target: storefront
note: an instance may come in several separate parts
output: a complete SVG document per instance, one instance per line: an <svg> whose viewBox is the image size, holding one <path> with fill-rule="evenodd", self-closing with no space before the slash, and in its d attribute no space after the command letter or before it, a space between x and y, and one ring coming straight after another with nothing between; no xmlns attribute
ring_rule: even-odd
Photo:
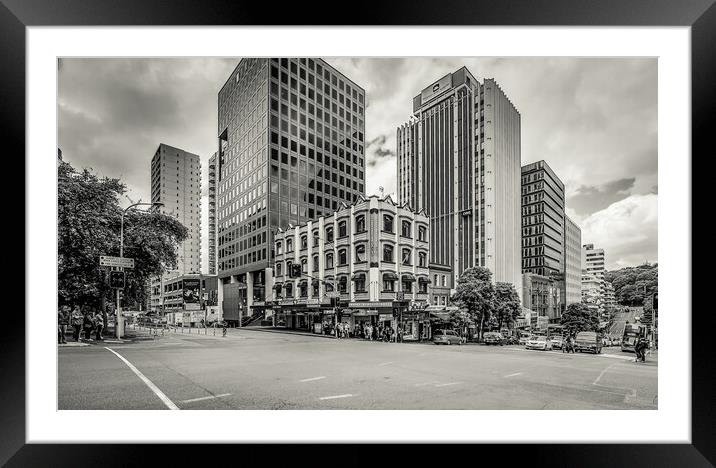
<svg viewBox="0 0 716 468"><path fill-rule="evenodd" d="M401 324L403 341L419 341L430 340L432 337L429 313L421 311L409 311L402 314L402 320Z"/></svg>

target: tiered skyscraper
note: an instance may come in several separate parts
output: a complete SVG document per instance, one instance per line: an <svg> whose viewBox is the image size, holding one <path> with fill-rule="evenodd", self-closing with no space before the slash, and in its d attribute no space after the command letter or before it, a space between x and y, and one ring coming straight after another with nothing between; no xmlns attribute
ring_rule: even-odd
<svg viewBox="0 0 716 468"><path fill-rule="evenodd" d="M266 278L273 263L273 234L277 229L299 224L336 210L341 202L349 204L365 191L364 124L365 90L321 59L301 58L249 58L241 60L218 94L218 125L219 149L217 157L217 253L218 273L223 291L223 311L225 320L234 321L247 314L255 303L265 300Z"/></svg>
<svg viewBox="0 0 716 468"><path fill-rule="evenodd" d="M494 280L512 283L521 296L520 205L520 114L494 80L486 79L481 83L463 66L427 86L413 100L413 118L397 129L398 151L398 195L401 204L407 204L416 210L425 210L430 219L430 266L433 292L430 303L444 305L456 278L467 268L480 265L491 270Z"/></svg>

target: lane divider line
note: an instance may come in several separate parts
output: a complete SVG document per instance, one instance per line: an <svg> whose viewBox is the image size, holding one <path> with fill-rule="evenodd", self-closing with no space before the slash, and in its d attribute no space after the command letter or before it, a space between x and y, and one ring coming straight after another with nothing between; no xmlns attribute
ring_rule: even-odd
<svg viewBox="0 0 716 468"><path fill-rule="evenodd" d="M380 366L385 366L393 363L391 360L390 362L385 362L377 365Z"/></svg>
<svg viewBox="0 0 716 468"><path fill-rule="evenodd" d="M502 377L507 378L517 376L522 374L522 372L516 372L518 373L509 374Z"/></svg>
<svg viewBox="0 0 716 468"><path fill-rule="evenodd" d="M435 385L435 387L442 387L454 385L460 384L463 382L453 382L449 383L444 383Z"/></svg>
<svg viewBox="0 0 716 468"><path fill-rule="evenodd" d="M150 389L155 393L170 410L180 410L160 389L130 362L121 355L109 347L104 348L106 349L114 354L128 366Z"/></svg>
<svg viewBox="0 0 716 468"><path fill-rule="evenodd" d="M299 382L309 382L324 379L327 377L325 376L320 376L316 377L299 380Z"/></svg>
<svg viewBox="0 0 716 468"><path fill-rule="evenodd" d="M227 393L223 394L215 395L210 395L208 396L195 398L186 400L182 400L181 403L188 403L207 400L212 399L223 397L232 395L230 394L232 393Z"/></svg>
<svg viewBox="0 0 716 468"><path fill-rule="evenodd" d="M319 398L319 400L329 400L334 399L345 398L355 396L352 394L344 394L340 395L328 396Z"/></svg>

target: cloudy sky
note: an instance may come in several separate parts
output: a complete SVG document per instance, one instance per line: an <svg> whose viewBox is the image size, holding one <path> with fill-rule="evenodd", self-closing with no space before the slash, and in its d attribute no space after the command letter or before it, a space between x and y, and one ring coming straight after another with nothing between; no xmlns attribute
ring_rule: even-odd
<svg viewBox="0 0 716 468"><path fill-rule="evenodd" d="M388 193L396 193L395 128L406 121L412 112L412 96L437 79L465 64L477 78L495 78L522 116L522 164L545 159L566 185L568 215L582 227L582 241L605 249L608 269L657 261L657 59L497 58L331 58L325 59L367 91L366 128L367 194L377 193L379 185ZM171 59L92 59L62 59L59 71L58 96L59 143L64 159L78 167L90 167L103 176L120 177L127 183L131 200L150 201L150 161L160 141L201 156L205 174L208 157L216 150L217 93L237 63L239 58ZM207 262L207 181L202 182L203 229L202 240L204 270Z"/></svg>

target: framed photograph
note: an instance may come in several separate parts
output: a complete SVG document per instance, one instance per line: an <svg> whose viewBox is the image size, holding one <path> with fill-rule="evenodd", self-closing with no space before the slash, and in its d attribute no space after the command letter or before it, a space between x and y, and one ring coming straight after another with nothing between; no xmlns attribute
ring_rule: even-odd
<svg viewBox="0 0 716 468"><path fill-rule="evenodd" d="M3 126L15 151L26 154L26 309L24 333L9 333L4 354L2 462L9 466L139 464L161 444L225 444L210 449L229 456L229 444L284 443L429 443L520 444L510 459L577 466L713 466L713 372L709 351L712 314L692 315L691 270L692 153L706 153L707 117L714 111L716 8L710 0L679 2L464 2L356 8L353 15L337 19L292 6L276 8L268 26L264 6L239 2L104 2L2 0ZM204 446L169 452L169 457L207 461Z"/></svg>

